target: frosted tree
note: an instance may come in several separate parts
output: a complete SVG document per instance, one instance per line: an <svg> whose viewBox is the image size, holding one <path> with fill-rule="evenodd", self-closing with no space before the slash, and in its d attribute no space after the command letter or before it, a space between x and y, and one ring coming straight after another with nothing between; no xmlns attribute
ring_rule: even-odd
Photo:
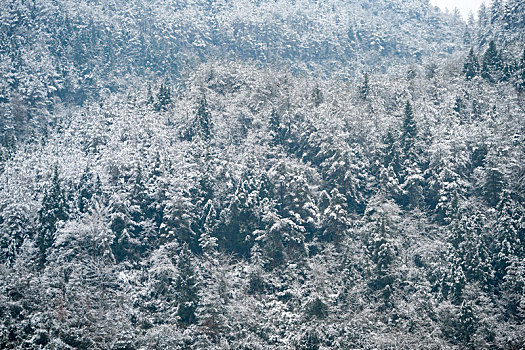
<svg viewBox="0 0 525 350"><path fill-rule="evenodd" d="M58 172L58 167L55 167L49 188L45 192L42 201L41 207L38 214L38 220L37 243L40 253L40 263L45 263L47 251L53 244L55 239L55 234L61 221L64 221L68 219L69 204L67 200L65 192L62 188Z"/></svg>
<svg viewBox="0 0 525 350"><path fill-rule="evenodd" d="M482 59L481 72L482 77L486 79L491 82L497 82L501 80L503 69L503 60L499 51L496 47L495 41L491 40L487 49L484 54Z"/></svg>
<svg viewBox="0 0 525 350"><path fill-rule="evenodd" d="M329 204L322 214L323 218L323 229L322 238L328 241L339 242L346 236L348 228L350 227L350 222L348 218L348 213L347 200L337 189L333 189L330 194L330 199Z"/></svg>
<svg viewBox="0 0 525 350"><path fill-rule="evenodd" d="M199 282L196 270L193 265L192 255L187 244L183 244L182 248L177 259L177 274L174 291L177 302L177 309L176 313L179 318L179 322L184 326L188 326L196 322L195 312L197 308L199 300Z"/></svg>
<svg viewBox="0 0 525 350"><path fill-rule="evenodd" d="M471 48L464 64L463 69L463 73L465 76L467 80L471 80L479 74L479 69L480 71L478 60L474 52L474 48Z"/></svg>
<svg viewBox="0 0 525 350"><path fill-rule="evenodd" d="M2 211L2 222L0 226L0 230L1 234L0 239L0 261L9 263L13 263L17 256L22 245L26 239L31 238L31 234L33 226L30 216L30 211L28 206L24 204L13 203L6 206Z"/></svg>

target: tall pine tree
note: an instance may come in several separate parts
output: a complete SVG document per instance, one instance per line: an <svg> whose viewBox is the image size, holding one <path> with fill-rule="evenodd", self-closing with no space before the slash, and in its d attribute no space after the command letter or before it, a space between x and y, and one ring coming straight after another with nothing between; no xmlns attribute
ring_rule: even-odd
<svg viewBox="0 0 525 350"><path fill-rule="evenodd" d="M64 190L62 189L58 172L58 167L55 166L51 183L49 188L45 191L38 217L39 219L39 226L37 238L37 243L40 255L40 262L44 264L47 255L47 251L53 244L59 222L67 220L68 216L69 207Z"/></svg>
<svg viewBox="0 0 525 350"><path fill-rule="evenodd" d="M474 52L473 48L471 48L468 55L463 68L463 72L467 80L470 80L479 74L479 65L478 60Z"/></svg>

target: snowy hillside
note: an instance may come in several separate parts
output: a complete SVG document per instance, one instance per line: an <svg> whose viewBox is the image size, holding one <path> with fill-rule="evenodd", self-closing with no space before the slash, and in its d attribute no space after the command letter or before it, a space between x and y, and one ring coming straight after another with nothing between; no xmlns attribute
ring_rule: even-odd
<svg viewBox="0 0 525 350"><path fill-rule="evenodd" d="M524 7L520 0L496 1L480 10L478 19L467 24L422 0L282 1L42 1L0 0L0 197L0 349L522 349L525 345L525 74Z"/></svg>

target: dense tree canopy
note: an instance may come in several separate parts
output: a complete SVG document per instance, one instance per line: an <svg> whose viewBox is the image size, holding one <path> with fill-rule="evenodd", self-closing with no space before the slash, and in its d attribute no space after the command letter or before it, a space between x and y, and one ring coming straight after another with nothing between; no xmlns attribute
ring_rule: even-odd
<svg viewBox="0 0 525 350"><path fill-rule="evenodd" d="M0 1L0 114L0 348L106 349L324 349L328 348L519 349L525 347L525 202L525 87L524 7L519 0L495 1L468 24L421 1L194 1Z"/></svg>

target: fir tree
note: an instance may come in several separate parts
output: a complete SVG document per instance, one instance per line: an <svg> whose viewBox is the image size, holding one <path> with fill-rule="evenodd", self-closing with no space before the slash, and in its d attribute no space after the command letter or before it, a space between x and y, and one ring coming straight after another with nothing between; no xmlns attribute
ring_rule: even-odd
<svg viewBox="0 0 525 350"><path fill-rule="evenodd" d="M525 222L523 208L520 204L514 201L508 191L504 191L502 198L496 208L498 215L494 229L494 255L493 260L495 271L495 278L497 283L502 282L509 268L514 260L521 260L525 259Z"/></svg>
<svg viewBox="0 0 525 350"><path fill-rule="evenodd" d="M312 99L315 107L317 107L323 103L324 99L323 94L319 86L315 86L312 93Z"/></svg>
<svg viewBox="0 0 525 350"><path fill-rule="evenodd" d="M40 254L40 262L44 264L47 254L47 250L52 246L55 239L55 234L57 230L59 222L67 220L69 207L64 190L62 189L58 172L58 167L55 166L50 186L45 192L42 201L41 207L38 214L39 222L39 226L37 238L37 243Z"/></svg>
<svg viewBox="0 0 525 350"><path fill-rule="evenodd" d="M477 327L477 322L473 308L471 302L464 301L461 305L459 310L459 314L458 321L456 325L456 337L462 345L469 345Z"/></svg>
<svg viewBox="0 0 525 350"><path fill-rule="evenodd" d="M95 195L100 195L100 190L99 183L97 183L101 180L97 177L96 182L93 178L93 175L89 167L86 168L81 176L77 189L77 208L80 213L86 213L89 209L92 203L92 199L93 199Z"/></svg>
<svg viewBox="0 0 525 350"><path fill-rule="evenodd" d="M376 227L368 244L368 253L373 264L373 273L370 285L373 290L381 291L382 296L387 303L390 296L393 292L395 277L392 268L397 253L394 245L391 240L390 234L388 233L387 218L383 216L377 219Z"/></svg>
<svg viewBox="0 0 525 350"><path fill-rule="evenodd" d="M191 253L187 244L183 244L182 248L179 254L177 262L177 269L178 273L175 284L175 291L178 305L176 314L179 318L179 321L182 325L187 326L195 323L196 319L195 312L197 308L199 301L198 297L199 293L198 281L196 272L193 266Z"/></svg>
<svg viewBox="0 0 525 350"><path fill-rule="evenodd" d="M474 52L473 48L471 48L468 55L463 68L463 73L468 81L469 80L470 80L479 74L479 65L478 60Z"/></svg>
<svg viewBox="0 0 525 350"><path fill-rule="evenodd" d="M29 215L29 208L25 205L16 203L12 203L2 210L2 216L0 222L0 263L2 262L13 263L17 256L24 241L30 237L32 227Z"/></svg>
<svg viewBox="0 0 525 350"><path fill-rule="evenodd" d="M367 100L370 90L369 81L369 77L368 73L365 73L364 76L362 85L360 87L360 91L359 89L360 96L363 100Z"/></svg>
<svg viewBox="0 0 525 350"><path fill-rule="evenodd" d="M500 53L496 46L495 41L491 40L488 47L483 56L481 73L484 78L492 82L497 82L501 80L503 69L503 61Z"/></svg>
<svg viewBox="0 0 525 350"><path fill-rule="evenodd" d="M401 156L399 150L399 145L397 141L397 137L394 130L389 129L384 137L382 141L383 145L382 150L382 159L384 167L387 168L391 167L395 174L400 174L401 168Z"/></svg>
<svg viewBox="0 0 525 350"><path fill-rule="evenodd" d="M213 126L211 113L210 112L205 94L199 99L198 106L192 128L192 137L197 135L206 141L210 140L212 133Z"/></svg>
<svg viewBox="0 0 525 350"><path fill-rule="evenodd" d="M488 205L494 207L498 204L500 200L500 196L504 188L504 176L500 169L496 167L492 166L486 170L484 182L483 187L483 193Z"/></svg>
<svg viewBox="0 0 525 350"><path fill-rule="evenodd" d="M525 48L524 48L522 56L518 63L518 65L516 71L516 86L519 92L525 91Z"/></svg>
<svg viewBox="0 0 525 350"><path fill-rule="evenodd" d="M272 143L275 145L281 144L284 142L286 134L286 130L282 127L281 123L281 119L279 115L275 109L273 109L268 120L268 125L269 133L272 139Z"/></svg>
<svg viewBox="0 0 525 350"><path fill-rule="evenodd" d="M329 205L323 213L324 219L324 229L322 238L327 241L332 241L339 242L343 239L350 224L347 216L348 212L347 199L336 189L332 189Z"/></svg>
<svg viewBox="0 0 525 350"><path fill-rule="evenodd" d="M409 157L412 152L416 142L417 134L417 128L412 107L411 102L407 101L404 109L402 131L400 142L401 146L403 150L405 159Z"/></svg>
<svg viewBox="0 0 525 350"><path fill-rule="evenodd" d="M163 83L159 86L159 90L156 96L156 100L154 104L156 110L159 111L167 109L167 108L171 102L171 91L170 87Z"/></svg>

